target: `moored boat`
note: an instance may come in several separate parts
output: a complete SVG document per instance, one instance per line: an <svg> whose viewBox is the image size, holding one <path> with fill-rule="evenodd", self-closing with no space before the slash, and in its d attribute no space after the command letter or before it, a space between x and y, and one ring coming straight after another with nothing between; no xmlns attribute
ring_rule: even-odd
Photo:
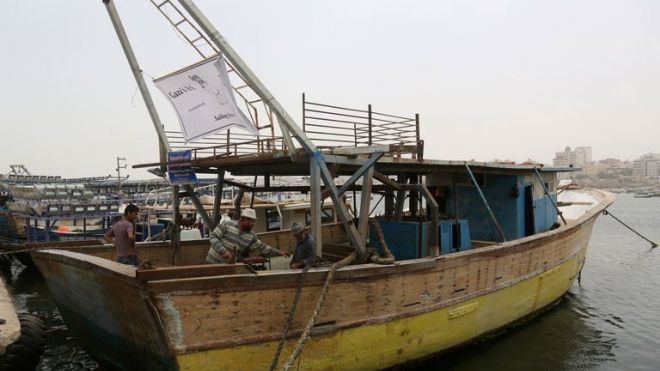
<svg viewBox="0 0 660 371"><path fill-rule="evenodd" d="M273 176L308 176L309 184L276 187L280 190L310 193L309 216L304 219L314 237L316 253L334 264L305 270L289 269L254 270L249 264L205 264L208 240L181 242L175 232L171 241L140 246L140 268L115 263L112 245L35 251L33 257L48 285L68 327L85 348L108 369L261 369L297 365L303 369L374 369L390 367L447 350L499 330L543 310L564 295L582 270L593 225L599 213L614 201L611 194L597 190L566 188L558 201L556 172L572 170L535 165L425 159L418 114L413 118L367 110L350 109L303 100L303 128L296 123L190 0L179 0L181 10L168 1L154 5L203 57L202 61L154 81L158 84L183 77L191 87L179 88L176 81L167 96L174 99L185 94L194 103L197 90L204 102L176 112L184 115L199 107L214 104L221 90L209 93L206 79L226 88L229 70L243 82L233 90L246 102L253 123L237 110L232 90L210 122L233 117L245 118L228 124L258 133L255 139L231 142L227 125L227 143L175 152L163 128L112 1L104 0L165 152L173 155L149 166L172 167L181 179L192 173L217 174L216 197L210 216L188 181L181 184L205 223L213 228L219 221L225 173L264 178L264 187L252 187L252 192L275 190L266 180ZM290 231L281 229L258 235L269 245L292 252L294 242ZM350 190L360 192L360 205L351 219L341 196ZM322 224L323 199L329 197L338 223ZM179 210L179 184L173 181L173 211ZM172 7L184 20L172 20L164 6ZM190 26L199 37L183 34L180 25ZM208 44L211 56L200 52L200 39ZM254 104L262 103L267 114L258 115ZM258 99L251 99L243 91L250 89ZM347 176L343 184L336 184L339 176ZM285 356L278 359L280 341ZM205 67L213 73L199 77ZM373 206L372 195L382 196ZM258 116L271 121L259 124ZM275 136L275 122L282 136ZM385 204L371 217L383 199ZM207 132L221 131L216 125Z"/></svg>
<svg viewBox="0 0 660 371"><path fill-rule="evenodd" d="M438 256L401 260L392 265L363 264L346 267L338 270L319 320L300 360L302 369L371 369L388 367L446 350L505 327L529 316L555 302L570 288L583 266L592 227L598 214L614 200L610 193L584 189L565 191L562 209L567 225L502 243L493 243L463 251ZM207 241L195 241L182 246L180 265L171 266L173 250L166 242L143 250L144 257L156 265L155 269L137 269L113 262L112 247L79 248L79 252L52 250L34 252L33 256L48 284L67 324L76 337L85 340L84 347L105 365L122 369L140 367L155 369L260 369L268 367L287 319L301 270L252 271L248 265L203 265L209 246ZM301 299L284 351L287 355L313 311L328 268L314 268L305 276ZM337 246L348 239L339 224L324 226L323 237L328 245ZM285 230L261 235L262 240L280 248L292 245L291 237Z"/></svg>

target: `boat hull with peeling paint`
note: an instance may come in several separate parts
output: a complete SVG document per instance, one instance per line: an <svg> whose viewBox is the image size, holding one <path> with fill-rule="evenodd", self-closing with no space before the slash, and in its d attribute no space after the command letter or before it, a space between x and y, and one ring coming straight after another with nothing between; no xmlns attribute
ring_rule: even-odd
<svg viewBox="0 0 660 371"><path fill-rule="evenodd" d="M350 266L338 270L320 317L299 361L301 369L380 369L416 360L465 344L527 318L558 301L570 288L583 266L593 225L600 212L614 201L610 193L583 189L591 201L588 208L585 202L575 202L578 208L564 213L571 216L568 225L543 233L509 242L442 256L401 261L389 266L366 264ZM270 365L295 294L300 271L253 271L242 265L187 265L144 270L118 264L102 257L63 250L33 252L33 258L44 276L69 328L82 345L106 367L120 369L160 369L183 370L228 369L266 369ZM282 365L312 313L328 268L314 268L305 276L301 299L280 361ZM199 256L209 245L190 246L185 256ZM337 236L341 229L324 229L324 237Z"/></svg>

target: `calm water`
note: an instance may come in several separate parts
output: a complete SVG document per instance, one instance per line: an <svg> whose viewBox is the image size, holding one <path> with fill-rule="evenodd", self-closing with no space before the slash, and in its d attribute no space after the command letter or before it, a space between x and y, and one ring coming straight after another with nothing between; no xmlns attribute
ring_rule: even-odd
<svg viewBox="0 0 660 371"><path fill-rule="evenodd" d="M660 248L651 250L649 245L608 216L601 216L594 228L586 264L583 270L581 286L575 284L563 302L532 321L497 338L427 362L422 367L428 370L660 370L660 364L655 355L660 347ZM46 317L51 327L49 344L38 369L79 370L97 368L96 363L80 349L68 333L43 283L34 272L17 270L11 281L19 307ZM617 196L617 201L609 210L655 242L660 242L660 198L638 199L626 194Z"/></svg>

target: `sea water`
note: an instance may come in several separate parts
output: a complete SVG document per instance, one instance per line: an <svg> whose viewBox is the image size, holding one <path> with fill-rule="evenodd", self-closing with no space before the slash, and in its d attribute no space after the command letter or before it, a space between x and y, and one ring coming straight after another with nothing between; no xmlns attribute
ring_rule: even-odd
<svg viewBox="0 0 660 371"><path fill-rule="evenodd" d="M439 357L435 357L412 367L433 370L477 371L486 370L660 370L660 362L656 355L660 346L660 248L653 250L648 243L632 233L609 216L601 215L595 224L580 284L575 283L561 303L527 323L490 340ZM95 369L99 366L76 342L68 332L45 285L36 271L16 266L10 280L19 309L41 315L50 326L48 342L38 370L72 370ZM615 203L610 209L612 213L652 240L660 243L660 198L637 199L628 194L619 194Z"/></svg>

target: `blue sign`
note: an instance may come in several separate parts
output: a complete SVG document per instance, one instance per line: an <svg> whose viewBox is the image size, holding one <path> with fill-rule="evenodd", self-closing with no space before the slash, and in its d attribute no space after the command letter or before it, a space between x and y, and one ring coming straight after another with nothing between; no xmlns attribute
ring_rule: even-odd
<svg viewBox="0 0 660 371"><path fill-rule="evenodd" d="M168 152L168 160L167 171L170 184L193 184L197 182L197 179L194 171L191 166L192 150L185 150L183 151L174 151Z"/></svg>

